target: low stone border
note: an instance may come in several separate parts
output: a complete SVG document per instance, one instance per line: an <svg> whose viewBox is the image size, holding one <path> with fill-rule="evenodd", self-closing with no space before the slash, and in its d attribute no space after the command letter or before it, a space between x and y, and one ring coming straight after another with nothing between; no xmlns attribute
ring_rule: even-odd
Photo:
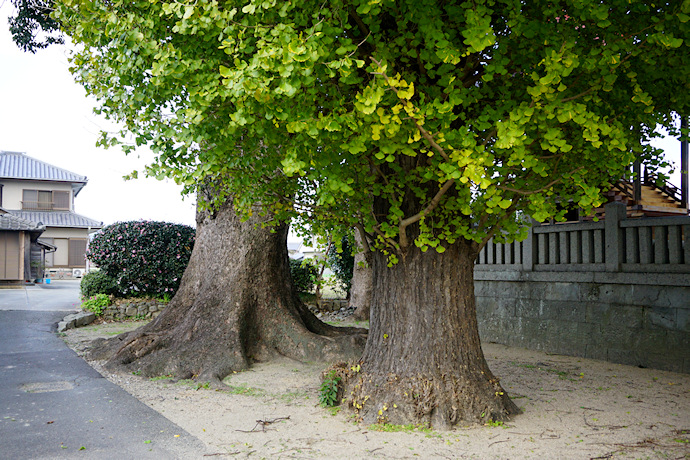
<svg viewBox="0 0 690 460"><path fill-rule="evenodd" d="M96 319L96 315L92 312L88 311L83 311L78 313L68 315L64 317L62 321L58 322L57 332L64 332L65 330L83 326L87 325L91 323Z"/></svg>
<svg viewBox="0 0 690 460"><path fill-rule="evenodd" d="M140 319L155 318L168 306L156 300L144 299L121 299L106 308L101 316L105 321L118 321L135 318ZM81 311L81 312L65 316L62 321L58 322L57 332L64 332L64 330L85 326L95 321L96 315L90 311Z"/></svg>
<svg viewBox="0 0 690 460"><path fill-rule="evenodd" d="M132 318L155 318L165 309L167 305L157 300L147 299L121 299L116 301L113 305L108 306L104 311L102 317L107 320L122 320Z"/></svg>

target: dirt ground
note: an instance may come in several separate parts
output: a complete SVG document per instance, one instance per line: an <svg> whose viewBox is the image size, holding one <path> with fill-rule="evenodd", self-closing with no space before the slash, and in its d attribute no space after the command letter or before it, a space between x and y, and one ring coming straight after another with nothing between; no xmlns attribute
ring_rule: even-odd
<svg viewBox="0 0 690 460"><path fill-rule="evenodd" d="M319 376L325 366L321 364L307 364L286 360L256 365L247 371L226 378L228 391L216 391L192 381L171 382L168 378L147 379L134 375L121 375L104 372L98 362L89 363L107 378L207 444L211 456L217 458L331 458L354 459L371 458L588 459L629 458L690 458L690 375L633 367L485 343L483 348L490 367L524 413L507 423L490 426L462 427L449 432L394 426L366 426L355 423L348 410L326 409L318 405ZM63 337L69 346L82 355L93 338L113 336L144 323L99 324L67 331Z"/></svg>

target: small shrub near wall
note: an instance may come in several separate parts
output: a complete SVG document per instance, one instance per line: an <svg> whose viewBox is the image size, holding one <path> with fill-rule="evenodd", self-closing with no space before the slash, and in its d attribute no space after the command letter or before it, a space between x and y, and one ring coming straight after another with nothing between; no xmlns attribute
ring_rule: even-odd
<svg viewBox="0 0 690 460"><path fill-rule="evenodd" d="M340 286L347 294L348 298L352 283L354 264L353 246L350 242L354 240L354 236L349 235L343 237L341 241L340 253L335 245L331 245L326 254L328 265L333 272Z"/></svg>
<svg viewBox="0 0 690 460"><path fill-rule="evenodd" d="M117 291L117 281L104 272L99 270L93 270L83 276L80 285L81 295L83 299L92 297L99 294L114 295Z"/></svg>
<svg viewBox="0 0 690 460"><path fill-rule="evenodd" d="M111 279L99 278L100 285L107 289L113 282L114 288L112 294L118 297L174 295L179 286L182 276L187 265L194 245L195 230L189 226L162 222L146 221L131 221L117 223L103 228L90 242L86 257L100 268L100 271ZM88 295L93 295L90 290Z"/></svg>
<svg viewBox="0 0 690 460"><path fill-rule="evenodd" d="M301 260L290 259L289 261L291 274L294 286L299 293L309 293L313 291L314 287L314 283L318 276L318 271L313 261L309 259Z"/></svg>

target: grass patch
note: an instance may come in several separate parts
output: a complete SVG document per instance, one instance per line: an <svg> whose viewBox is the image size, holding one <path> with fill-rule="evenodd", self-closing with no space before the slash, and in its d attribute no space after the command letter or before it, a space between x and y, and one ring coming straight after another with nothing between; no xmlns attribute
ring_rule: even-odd
<svg viewBox="0 0 690 460"><path fill-rule="evenodd" d="M379 423L368 426L369 428L375 431L386 432L403 432L407 433L418 432L428 434L432 434L435 432L433 430L423 425L408 424L402 425L397 425L385 423Z"/></svg>
<svg viewBox="0 0 690 460"><path fill-rule="evenodd" d="M332 407L327 407L326 409L328 413L332 416L335 416L341 411L342 407L343 406L334 406Z"/></svg>
<svg viewBox="0 0 690 460"><path fill-rule="evenodd" d="M294 401L298 399L309 399L309 395L305 392L290 392L279 395L279 399L284 402L289 403Z"/></svg>
<svg viewBox="0 0 690 460"><path fill-rule="evenodd" d="M156 381L169 380L173 378L172 374L168 374L170 375L164 375L153 377L152 377L148 380L152 381Z"/></svg>
<svg viewBox="0 0 690 460"><path fill-rule="evenodd" d="M235 386L228 386L228 390L222 390L230 394L236 395L255 396L263 396L267 393L263 390L258 388L254 388L243 385L239 385Z"/></svg>

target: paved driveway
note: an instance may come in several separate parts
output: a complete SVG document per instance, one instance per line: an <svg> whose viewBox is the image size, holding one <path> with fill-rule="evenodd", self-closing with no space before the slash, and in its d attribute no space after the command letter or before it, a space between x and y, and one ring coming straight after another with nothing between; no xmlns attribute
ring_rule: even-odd
<svg viewBox="0 0 690 460"><path fill-rule="evenodd" d="M78 300L78 281L58 281L48 285L28 287L24 289L0 289L0 459L201 459L206 451L202 442L103 377L65 345L55 332L55 324L71 310L75 310Z"/></svg>
<svg viewBox="0 0 690 460"><path fill-rule="evenodd" d="M39 284L32 286L24 286L16 288L0 288L0 310L21 310L44 311L58 311L77 310L80 304L79 295L80 280L51 280L51 284Z"/></svg>

